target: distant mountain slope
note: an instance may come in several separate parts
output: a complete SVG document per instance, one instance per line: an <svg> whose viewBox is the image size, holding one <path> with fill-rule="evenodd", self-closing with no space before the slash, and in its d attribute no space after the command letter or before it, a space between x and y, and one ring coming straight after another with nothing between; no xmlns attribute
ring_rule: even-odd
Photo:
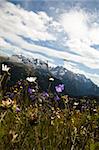
<svg viewBox="0 0 99 150"><path fill-rule="evenodd" d="M11 77L9 83L10 85L15 83L16 81L20 79L24 79L28 76L30 76L34 75L38 77L38 79L39 85L41 90L46 90L48 87L49 81L49 77L53 77L55 80L52 85L51 88L51 89L54 93L55 89L54 86L60 83L64 83L65 87L65 89L64 93L73 96L99 96L99 87L96 86L91 80L86 78L85 76L80 74L76 74L66 69L61 66L53 67L54 68L48 67L48 66L47 62L41 61L42 60L32 58L32 59L27 58L21 55L14 55L14 56L8 59L9 58L0 61L0 63L4 63L9 64L7 65L11 67Z"/></svg>
<svg viewBox="0 0 99 150"><path fill-rule="evenodd" d="M50 70L53 76L58 78L59 79L65 84L67 92L68 93L71 95L99 95L99 89L91 80L86 78L84 75L80 74L76 74L62 67L57 66L56 68L51 68Z"/></svg>

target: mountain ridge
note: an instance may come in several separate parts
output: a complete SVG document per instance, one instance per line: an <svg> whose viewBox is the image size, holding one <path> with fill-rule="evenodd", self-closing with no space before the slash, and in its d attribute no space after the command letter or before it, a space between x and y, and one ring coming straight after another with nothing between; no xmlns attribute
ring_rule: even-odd
<svg viewBox="0 0 99 150"><path fill-rule="evenodd" d="M33 69L34 69L39 78L46 78L46 82L48 82L48 77L50 76L56 79L57 79L56 83L62 83L65 85L65 93L70 95L77 96L83 96L92 95L96 96L99 95L99 87L93 83L90 79L87 79L84 75L80 74L76 74L71 71L70 71L65 68L61 66L51 67L48 66L48 62L43 61L39 59L29 58L24 57L26 56L18 55L13 55L12 57L8 58L7 62L8 61L14 63L21 63L27 66L27 68L31 70L32 73ZM58 84L54 84L56 85ZM44 89L46 89L45 87Z"/></svg>

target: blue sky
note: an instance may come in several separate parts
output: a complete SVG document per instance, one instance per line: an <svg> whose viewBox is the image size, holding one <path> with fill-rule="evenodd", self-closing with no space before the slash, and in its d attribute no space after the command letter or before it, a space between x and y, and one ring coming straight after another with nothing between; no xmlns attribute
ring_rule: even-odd
<svg viewBox="0 0 99 150"><path fill-rule="evenodd" d="M99 18L99 4L98 0L57 0L8 0L10 1L4 0L0 0L0 52L1 55L6 55L10 56L14 54L21 54L30 57L39 58L44 60L48 60L50 66L61 65L69 70L74 71L72 72L77 73L84 74L88 78L90 78L93 82L99 86Z"/></svg>

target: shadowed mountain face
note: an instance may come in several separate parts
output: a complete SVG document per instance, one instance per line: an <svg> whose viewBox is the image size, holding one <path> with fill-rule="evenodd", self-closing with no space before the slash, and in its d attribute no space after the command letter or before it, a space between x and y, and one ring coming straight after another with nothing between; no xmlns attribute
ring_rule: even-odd
<svg viewBox="0 0 99 150"><path fill-rule="evenodd" d="M10 72L10 78L8 82L8 86L10 86L14 84L19 80L22 79L26 79L27 76L37 76L38 78L39 87L42 92L42 90L46 91L48 89L49 83L49 77L53 77L54 78L54 82L51 85L50 90L54 92L55 92L55 86L59 84L59 83L63 83L65 86L64 94L67 94L71 96L99 96L99 87L98 87L89 79L88 79L83 75L79 74L75 74L72 72L66 69L61 66L54 67L52 68L47 66L49 65L45 62L37 59L31 59L31 60L23 56L21 56L16 55L13 60L12 58L1 60L0 63L4 63L11 67Z"/></svg>
<svg viewBox="0 0 99 150"><path fill-rule="evenodd" d="M67 92L68 93L71 95L77 96L78 95L99 95L99 89L91 80L86 78L84 75L78 74L74 74L73 72L69 71L66 69L62 67L55 67L57 68L53 68L52 67L51 72L53 75L54 76L59 78L57 79L59 79L65 84Z"/></svg>

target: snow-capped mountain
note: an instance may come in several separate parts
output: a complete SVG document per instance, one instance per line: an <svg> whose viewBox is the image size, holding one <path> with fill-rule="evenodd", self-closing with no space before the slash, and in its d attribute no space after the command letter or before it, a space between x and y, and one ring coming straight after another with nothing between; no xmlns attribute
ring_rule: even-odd
<svg viewBox="0 0 99 150"><path fill-rule="evenodd" d="M77 96L94 95L98 95L99 97L99 87L96 86L91 80L86 78L84 75L80 74L76 74L66 69L61 66L53 67L49 67L47 62L43 61L39 59L29 58L27 58L21 55L14 55L8 60L13 63L14 63L14 68L16 65L17 67L17 69L12 72L16 72L16 75L19 69L17 65L18 62L19 63L23 64L27 66L27 68L31 70L31 72L34 72L35 69L36 75L38 75L41 86L43 85L44 89L48 88L45 86L48 85L48 77L51 76L54 78L55 78L55 82L52 84L54 84L53 89L54 91L54 86L60 83L64 83L65 87L65 93L73 96ZM25 72L24 70L23 72ZM41 81L42 79L42 83ZM46 80L46 84L45 82ZM22 69L21 70L22 72ZM22 79L22 76L21 77Z"/></svg>
<svg viewBox="0 0 99 150"><path fill-rule="evenodd" d="M72 72L61 66L58 66L54 68L50 68L50 70L53 75L54 76L60 78L58 79L62 79L67 76L70 78L72 78L76 80L83 80L83 82L90 82L91 80L86 78L84 75L80 74L76 74Z"/></svg>
<svg viewBox="0 0 99 150"><path fill-rule="evenodd" d="M80 74L76 74L66 69L61 66L57 66L56 68L51 68L50 70L53 76L59 79L65 84L67 92L68 93L75 95L95 95L93 94L99 95L99 89L91 80L86 78L84 75Z"/></svg>
<svg viewBox="0 0 99 150"><path fill-rule="evenodd" d="M28 65L32 65L35 69L36 66L36 68L40 68L47 69L48 67L48 66L47 62L43 61L39 59L31 58L26 58L25 56L21 55L12 55L10 58L11 61L17 62L20 63L18 62L23 63Z"/></svg>

